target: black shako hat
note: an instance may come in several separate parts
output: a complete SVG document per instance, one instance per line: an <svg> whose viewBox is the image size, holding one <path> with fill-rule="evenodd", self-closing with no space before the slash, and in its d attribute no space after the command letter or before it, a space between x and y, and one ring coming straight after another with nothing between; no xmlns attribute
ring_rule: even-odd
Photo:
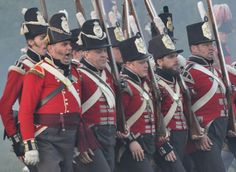
<svg viewBox="0 0 236 172"><path fill-rule="evenodd" d="M107 37L106 33L105 33L103 28L102 28L100 23L98 19L91 19L93 20L88 20L83 23L81 30L81 40L84 47L84 50L89 50L94 49L105 48L109 46Z"/></svg>
<svg viewBox="0 0 236 172"><path fill-rule="evenodd" d="M196 45L198 44L211 42L216 41L212 38L212 34L210 29L209 24L208 22L198 22L200 23L195 23L187 26L186 28L187 32L188 40L189 45Z"/></svg>
<svg viewBox="0 0 236 172"><path fill-rule="evenodd" d="M149 41L149 45L148 50L153 56L155 60L160 59L167 55L174 53L181 53L184 51L182 50L176 50L176 48L174 44L170 38L169 35L165 34L166 35L159 35L153 38Z"/></svg>
<svg viewBox="0 0 236 172"><path fill-rule="evenodd" d="M48 26L48 22L47 24L44 18L39 11L38 8L30 8L28 9L24 8L22 9L22 13L24 16L24 21L21 26L21 34L24 35L25 35L26 40L31 39L35 39L33 38L41 34L46 34Z"/></svg>
<svg viewBox="0 0 236 172"><path fill-rule="evenodd" d="M66 40L71 40L72 36L72 35L69 28L67 16L66 12L61 12L54 14L50 19L49 21L49 25L47 33L48 39L48 44L55 44L59 42L68 41Z"/></svg>
<svg viewBox="0 0 236 172"><path fill-rule="evenodd" d="M115 27L110 27L109 26L108 31L110 38L112 46L113 47L118 47L118 44L125 39L124 38L124 37L121 27L117 26Z"/></svg>
<svg viewBox="0 0 236 172"><path fill-rule="evenodd" d="M125 62L129 61L142 60L150 57L150 54L148 54L145 48L143 39L142 39L140 34L139 33L135 36L120 42L119 45L118 44L122 57L123 61Z"/></svg>
<svg viewBox="0 0 236 172"><path fill-rule="evenodd" d="M83 50L83 46L81 42L82 41L79 41L81 30L81 28L77 28L72 30L71 31L72 35L71 44L72 49L78 51Z"/></svg>
<svg viewBox="0 0 236 172"><path fill-rule="evenodd" d="M164 6L163 9L163 13L160 13L159 16L164 24L167 30L167 34L169 35L172 40L176 40L176 38L174 38L174 27L173 22L172 13L169 12L169 10L168 6Z"/></svg>

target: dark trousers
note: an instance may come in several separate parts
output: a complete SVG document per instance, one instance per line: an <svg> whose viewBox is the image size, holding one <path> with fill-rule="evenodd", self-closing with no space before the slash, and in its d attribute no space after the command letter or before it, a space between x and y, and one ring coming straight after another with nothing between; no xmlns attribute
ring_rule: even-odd
<svg viewBox="0 0 236 172"><path fill-rule="evenodd" d="M38 172L73 172L72 162L73 158L74 143L75 143L76 130L70 130L62 131L61 129L53 128L47 128L47 129L37 136L36 138L39 150L39 155L40 161L38 165L37 166Z"/></svg>
<svg viewBox="0 0 236 172"><path fill-rule="evenodd" d="M153 154L155 151L155 139L154 135L150 134L146 134L139 136L136 141L139 143L144 151L145 157L143 161L136 161L133 157L131 151L129 150L129 146L127 143L126 148L126 149L122 156L120 160L119 167L119 172L128 172L132 171L137 172L154 172L153 167L151 163L152 158Z"/></svg>
<svg viewBox="0 0 236 172"><path fill-rule="evenodd" d="M115 151L116 137L115 139L116 131L116 127L113 125L96 125L92 127L94 134L101 146L102 147L94 151L95 155L93 158L93 162L92 162L88 164L82 164L81 162L77 161L78 167L77 164L75 168L75 172L92 172L96 171L107 172L113 172L115 167Z"/></svg>
<svg viewBox="0 0 236 172"><path fill-rule="evenodd" d="M184 151L187 140L187 131L171 131L170 138L170 144L173 146L175 154L177 158L178 159L174 162L172 162L166 161L164 157L160 156L159 152L157 151L155 152L154 157L155 162L162 172L184 172L186 171L183 165L182 160L183 162Z"/></svg>
<svg viewBox="0 0 236 172"><path fill-rule="evenodd" d="M109 165L101 149L96 149L94 152L94 156L92 156L92 160L94 161L88 164L84 164L79 161L79 159L74 159L75 162L73 166L74 166L74 172L105 172L111 172L111 170Z"/></svg>
<svg viewBox="0 0 236 172"><path fill-rule="evenodd" d="M199 150L194 153L191 155L193 159L195 166L197 172L225 172L225 170L222 158L221 157L221 151L226 134L227 125L228 121L228 118L224 117L222 117L213 121L210 127L208 132L208 136L211 140L213 144L210 151L203 151Z"/></svg>
<svg viewBox="0 0 236 172"><path fill-rule="evenodd" d="M227 144L230 151L234 156L235 159L236 157L236 138L234 137L227 137Z"/></svg>

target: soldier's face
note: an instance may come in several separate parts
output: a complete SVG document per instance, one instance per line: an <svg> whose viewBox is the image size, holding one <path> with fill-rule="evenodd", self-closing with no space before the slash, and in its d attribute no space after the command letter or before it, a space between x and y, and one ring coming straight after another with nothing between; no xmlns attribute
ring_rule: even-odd
<svg viewBox="0 0 236 172"><path fill-rule="evenodd" d="M146 59L142 60L138 60L130 62L126 62L127 67L132 70L132 71L138 75L142 78L146 77L148 74L148 65L147 60L149 59Z"/></svg>
<svg viewBox="0 0 236 172"><path fill-rule="evenodd" d="M47 50L47 46L44 40L44 39L46 35L47 34L41 34L37 36L33 39L28 41L28 43L30 47L31 48L37 53L42 56L44 56L46 54Z"/></svg>
<svg viewBox="0 0 236 172"><path fill-rule="evenodd" d="M99 48L101 49L96 49L85 51L84 56L85 54L85 57L88 61L89 62L96 68L99 70L101 70L105 69L108 57L107 50L106 48Z"/></svg>
<svg viewBox="0 0 236 172"><path fill-rule="evenodd" d="M59 59L62 64L70 64L71 62L72 57L71 53L72 49L70 43L70 41L62 41L64 42L59 42L55 44L51 45L49 45L49 49L48 47L49 52L54 58Z"/></svg>
<svg viewBox="0 0 236 172"><path fill-rule="evenodd" d="M116 63L120 63L119 64L123 63L123 60L121 56L121 53L118 47L113 47L112 50L115 57L115 59Z"/></svg>
<svg viewBox="0 0 236 172"><path fill-rule="evenodd" d="M191 48L192 54L195 55L203 57L209 60L213 60L214 58L215 48L212 42L208 42L210 43L204 43L196 45L192 45Z"/></svg>
<svg viewBox="0 0 236 172"><path fill-rule="evenodd" d="M162 58L157 60L157 62L160 67L160 68L173 70L177 70L178 68L178 64L177 53L174 53L170 54L166 56L165 56Z"/></svg>

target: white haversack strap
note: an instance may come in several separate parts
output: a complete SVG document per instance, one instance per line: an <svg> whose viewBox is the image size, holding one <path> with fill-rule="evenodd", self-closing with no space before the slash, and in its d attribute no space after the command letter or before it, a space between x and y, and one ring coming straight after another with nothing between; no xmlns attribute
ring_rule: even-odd
<svg viewBox="0 0 236 172"><path fill-rule="evenodd" d="M22 63L30 68L34 67L34 63L28 59L27 58L23 60Z"/></svg>
<svg viewBox="0 0 236 172"><path fill-rule="evenodd" d="M44 62L39 65L44 68L47 71L53 75L66 85L67 88L71 93L77 101L78 105L81 106L81 101L78 93L74 87L71 81L61 73L55 68L52 66Z"/></svg>
<svg viewBox="0 0 236 172"><path fill-rule="evenodd" d="M212 72L203 66L198 64L195 64L194 63L193 68L202 72L216 80L221 87L224 92L225 92L226 88L225 90L225 86L224 83L217 77L219 76L217 76ZM216 72L214 69L215 73L216 73Z"/></svg>
<svg viewBox="0 0 236 172"><path fill-rule="evenodd" d="M130 127L141 117L145 110L147 106L147 102L149 101L149 104L153 112L153 108L151 99L149 95L139 86L133 82L129 80L127 80L130 84L134 86L141 94L142 92L142 95L146 93L147 96L149 96L148 100L144 97L142 104L138 110L127 120L127 125Z"/></svg>
<svg viewBox="0 0 236 172"><path fill-rule="evenodd" d="M178 82L175 83L176 94L174 91L171 87L162 80L159 80L158 83L159 84L167 90L170 96L172 96L173 102L169 110L165 116L164 118L164 122L165 126L167 126L173 117L175 113L178 106L180 106L181 109L183 109L181 100L180 99L180 88Z"/></svg>
<svg viewBox="0 0 236 172"><path fill-rule="evenodd" d="M218 84L216 80L213 80L213 82L212 86L208 92L194 103L192 106L193 113L194 112L196 112L198 110L208 102L215 94L217 90L218 86Z"/></svg>
<svg viewBox="0 0 236 172"><path fill-rule="evenodd" d="M95 92L90 98L95 104L98 99L99 99L102 93L103 93L109 106L109 108L114 108L116 104L115 101L115 97L112 91L112 90L108 84L106 84L106 73L103 69L102 73L101 78L104 82L102 82L96 77L101 77L99 76L95 76L96 74L94 73L92 74L88 71L82 68L79 68L80 71L86 75L92 80L93 80L98 87L98 88ZM88 105L88 104L92 103L87 101L82 106L86 107L87 111L90 107L92 107L93 103L92 105ZM82 111L84 111L83 109ZM87 102L89 103L86 103Z"/></svg>

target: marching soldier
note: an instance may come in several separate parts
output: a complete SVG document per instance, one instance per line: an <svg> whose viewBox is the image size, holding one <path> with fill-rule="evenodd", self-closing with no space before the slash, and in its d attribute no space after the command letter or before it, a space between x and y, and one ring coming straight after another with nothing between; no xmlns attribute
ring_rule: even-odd
<svg viewBox="0 0 236 172"><path fill-rule="evenodd" d="M115 59L118 69L119 73L121 71L123 63L123 59L122 59L120 50L118 46L120 42L124 40L124 38L121 28L118 26L114 26L116 27L112 27L108 28L109 35L111 40L112 48L112 49Z"/></svg>
<svg viewBox="0 0 236 172"><path fill-rule="evenodd" d="M24 154L24 148L21 143L21 136L18 128L17 127L17 118L14 117L13 112L13 106L17 99L20 98L23 84L23 78L27 71L40 61L47 51L46 46L44 39L45 38L48 25L45 21L43 17L37 8L32 8L28 9L23 9L22 12L24 15L24 20L25 20L22 24L21 29L21 33L25 36L27 44L27 50L25 54L20 57L17 61L15 65L10 66L8 74L7 82L2 96L0 100L0 112L7 136L12 142L13 149L16 155L21 159L23 158Z"/></svg>
<svg viewBox="0 0 236 172"><path fill-rule="evenodd" d="M156 72L158 76L158 83L161 93L161 111L164 117L164 123L170 134L169 138L165 139L158 139L157 144L157 150L154 157L156 164L160 167L162 171L169 172L169 171L184 172L185 170L182 163L184 151L187 139L187 127L185 115L184 110L183 95L183 91L179 83L178 61L177 57L178 53L184 52L181 50L176 50L175 46L168 35L160 35L153 38L149 43L149 51L153 56L157 65Z"/></svg>
<svg viewBox="0 0 236 172"><path fill-rule="evenodd" d="M225 138L228 120L227 105L225 94L225 87L221 79L221 75L217 69L212 65L214 61L214 50L215 50L211 33L208 22L201 22L187 26L187 32L190 50L192 54L187 65L185 69L184 76L185 80L189 87L192 91L192 110L196 115L202 128L205 128L206 133L200 140L193 142L193 152L191 155L195 164L197 171L202 172L212 171L219 172L223 172L225 171L221 156L221 150L223 142Z"/></svg>
<svg viewBox="0 0 236 172"><path fill-rule="evenodd" d="M124 68L122 71L122 76L124 80L127 84L128 91L124 91L122 95L122 101L124 109L127 126L130 128L130 132L128 136L124 139L126 145L120 149L120 166L122 170L127 171L148 172L152 172L153 170L151 163L152 156L155 151L155 138L156 132L154 108L153 101L153 97L151 91L150 84L147 79L148 75L148 66L149 54L146 52L143 41L139 34L133 37L121 42L119 45L124 63Z"/></svg>
<svg viewBox="0 0 236 172"><path fill-rule="evenodd" d="M81 114L80 87L80 76L77 70L77 65L71 65L71 48L70 43L71 35L65 13L56 13L49 21L49 27L47 31L48 51L48 55L41 61L34 66L27 74L24 79L24 83L19 113L20 127L25 149L25 163L29 165L35 165L39 172L59 172L73 172L72 159L77 127L79 122L79 118Z"/></svg>
<svg viewBox="0 0 236 172"><path fill-rule="evenodd" d="M79 64L81 59L83 55L82 56L83 50L83 46L81 40L78 39L81 31L81 29L73 29L72 31L71 29L72 37L71 43L72 51L72 62L78 64Z"/></svg>
<svg viewBox="0 0 236 172"><path fill-rule="evenodd" d="M96 18L92 20L87 20L83 25L81 31L81 38L84 48L84 57L81 61L81 65L79 69L81 73L82 79L81 87L82 97L82 113L83 119L86 125L92 130L100 145L100 148L94 149L89 149L86 151L80 153L79 157L80 161L78 162L80 169L78 167L78 171L97 171L110 172L114 170L114 149L116 141L115 137L116 133L116 116L115 97L113 79L111 74L106 68L107 62L108 60L107 47L110 46L108 43L107 37L99 22Z"/></svg>

